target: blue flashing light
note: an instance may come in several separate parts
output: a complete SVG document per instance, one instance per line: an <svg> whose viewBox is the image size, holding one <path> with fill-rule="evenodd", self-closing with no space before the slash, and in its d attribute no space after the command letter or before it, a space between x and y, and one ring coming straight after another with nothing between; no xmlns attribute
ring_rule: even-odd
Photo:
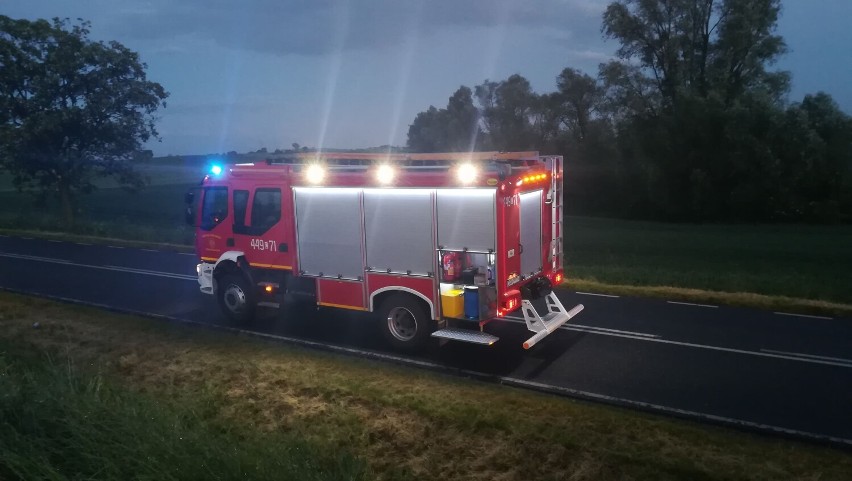
<svg viewBox="0 0 852 481"><path fill-rule="evenodd" d="M222 173L223 169L220 165L212 165L210 168L210 173L216 176L220 175Z"/></svg>

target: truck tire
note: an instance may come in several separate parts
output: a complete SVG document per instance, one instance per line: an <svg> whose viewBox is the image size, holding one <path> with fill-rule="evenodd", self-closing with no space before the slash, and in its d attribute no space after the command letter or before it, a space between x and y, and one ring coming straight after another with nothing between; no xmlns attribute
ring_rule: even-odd
<svg viewBox="0 0 852 481"><path fill-rule="evenodd" d="M378 312L380 325L383 333L388 342L396 349L401 351L410 352L421 350L429 339L432 332L433 323L420 301L410 295L402 293L397 293L390 296L382 302Z"/></svg>
<svg viewBox="0 0 852 481"><path fill-rule="evenodd" d="M221 277L217 285L217 299L222 311L229 320L236 323L244 324L250 322L254 317L256 306L255 294L250 285L243 276L238 273L230 273Z"/></svg>

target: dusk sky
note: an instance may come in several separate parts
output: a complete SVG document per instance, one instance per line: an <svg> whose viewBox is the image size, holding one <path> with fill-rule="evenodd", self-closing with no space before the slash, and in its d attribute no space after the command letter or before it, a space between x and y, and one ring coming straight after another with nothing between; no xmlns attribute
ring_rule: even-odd
<svg viewBox="0 0 852 481"><path fill-rule="evenodd" d="M94 40L117 40L140 53L147 65L149 78L162 84L171 93L158 125L163 142L150 144L156 155L209 153L284 148L295 142L312 147L359 148L386 144L405 145L407 129L416 114L432 105L445 107L449 96L461 85L473 86L487 79L501 80L516 72L526 77L537 92L554 91L557 73L569 65L596 76L598 64L607 60L617 48L615 41L604 41L599 30L607 0L68 0L2 0L0 13L16 18L80 17L91 21ZM787 42L789 53L776 66L793 74L792 102L820 90L830 93L846 112L852 112L852 0L786 0L778 30Z"/></svg>

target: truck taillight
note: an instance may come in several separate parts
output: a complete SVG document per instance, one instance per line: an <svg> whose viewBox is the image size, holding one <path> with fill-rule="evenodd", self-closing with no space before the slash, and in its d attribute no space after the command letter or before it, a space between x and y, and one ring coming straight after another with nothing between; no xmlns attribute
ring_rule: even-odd
<svg viewBox="0 0 852 481"><path fill-rule="evenodd" d="M514 310L519 307L520 303L520 292L516 290L507 293L501 303L501 309L504 313L504 314Z"/></svg>
<svg viewBox="0 0 852 481"><path fill-rule="evenodd" d="M554 282L553 280L554 285L556 285L561 284L561 283L563 280L563 273L559 272L561 273L557 273L554 277Z"/></svg>

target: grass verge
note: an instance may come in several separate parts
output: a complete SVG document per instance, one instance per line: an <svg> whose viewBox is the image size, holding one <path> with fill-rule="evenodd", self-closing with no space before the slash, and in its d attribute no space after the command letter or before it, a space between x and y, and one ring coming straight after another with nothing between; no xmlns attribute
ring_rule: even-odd
<svg viewBox="0 0 852 481"><path fill-rule="evenodd" d="M471 381L208 331L0 292L0 340L15 349L5 353L6 362L26 362L35 353L47 353L64 362L44 365L50 377L66 365L85 366L85 376L98 375L134 405L140 397L149 406L167 405L200 413L197 418L214 428L212 434L194 437L199 448L188 455L194 461L226 443L211 438L223 433L262 439L283 439L323 447L341 469L356 465L339 457L346 452L365 462L367 478L467 479L480 480L617 479L845 479L852 470L852 457L839 450L754 435ZM99 455L99 443L85 445L75 454L100 457L114 464L117 456L138 456L130 450L109 449ZM63 437L63 428L46 423L52 416L40 415L34 425L46 438ZM109 397L90 396L92 418L77 420L80 425L109 409ZM135 420L121 438L148 428ZM173 426L182 415L164 414L163 427ZM70 447L59 444L54 454L62 457ZM159 438L140 434L145 445ZM244 429L230 431L220 426L238 426ZM309 456L307 466L316 466Z"/></svg>
<svg viewBox="0 0 852 481"><path fill-rule="evenodd" d="M663 286L637 286L608 284L592 280L580 279L569 279L564 287L579 291L639 297L650 297L676 301L745 307L784 312L795 313L844 317L852 317L852 305L819 300L793 298L784 296L773 296L744 292L732 293Z"/></svg>
<svg viewBox="0 0 852 481"><path fill-rule="evenodd" d="M215 418L216 395L182 399L178 402L117 387L101 376L79 373L72 359L58 360L23 351L6 340L0 342L0 480L65 479L105 479L208 480L212 479L317 480L364 479L364 464L350 455L321 445L308 443L283 432L261 433Z"/></svg>
<svg viewBox="0 0 852 481"><path fill-rule="evenodd" d="M0 234L21 237L31 237L44 239L102 245L109 245L134 248L145 248L190 253L194 253L194 248L190 245L127 239L123 238L106 237L90 235L82 235L62 232L50 231L0 228Z"/></svg>

